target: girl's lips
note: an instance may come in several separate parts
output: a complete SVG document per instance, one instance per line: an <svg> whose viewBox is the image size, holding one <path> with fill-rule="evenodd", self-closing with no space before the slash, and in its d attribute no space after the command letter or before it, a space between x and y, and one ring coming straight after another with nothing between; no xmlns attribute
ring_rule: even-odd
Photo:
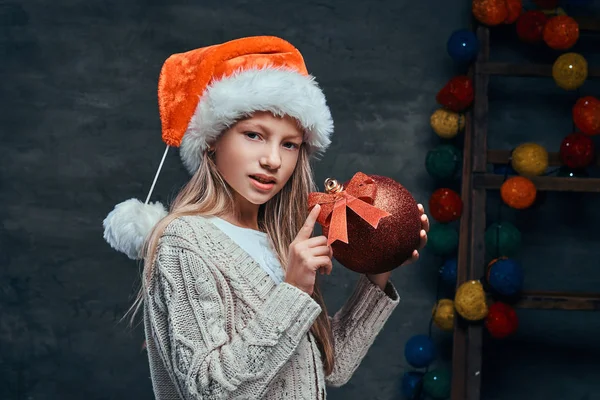
<svg viewBox="0 0 600 400"><path fill-rule="evenodd" d="M262 191L268 191L272 189L275 185L275 183L274 182L268 183L263 183L259 181L255 178L251 176L250 175L250 179L253 185L258 189Z"/></svg>

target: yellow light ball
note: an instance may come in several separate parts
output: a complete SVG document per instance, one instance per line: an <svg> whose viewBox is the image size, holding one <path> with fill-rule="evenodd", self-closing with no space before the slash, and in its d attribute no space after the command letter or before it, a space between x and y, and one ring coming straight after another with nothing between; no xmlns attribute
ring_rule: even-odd
<svg viewBox="0 0 600 400"><path fill-rule="evenodd" d="M440 329L444 331L452 331L453 329L455 314L454 302L450 299L440 299L434 308L432 312L434 324Z"/></svg>
<svg viewBox="0 0 600 400"><path fill-rule="evenodd" d="M485 294L482 284L476 280L468 281L460 285L456 292L454 303L456 311L465 319L471 321L478 321L483 319L487 316L488 310Z"/></svg>
<svg viewBox="0 0 600 400"><path fill-rule="evenodd" d="M585 58L580 54L571 52L563 54L556 59L553 65L552 74L555 81L558 86L566 90L575 90L583 85L588 75L588 64Z"/></svg>
<svg viewBox="0 0 600 400"><path fill-rule="evenodd" d="M442 138L446 139L450 139L456 136L459 132L463 130L465 125L465 120L464 115L446 109L440 108L433 113L430 118L430 124L435 133Z"/></svg>
<svg viewBox="0 0 600 400"><path fill-rule="evenodd" d="M547 150L539 144L533 143L524 143L515 148L512 153L512 168L521 175L529 177L542 175L547 170L549 163L549 158Z"/></svg>

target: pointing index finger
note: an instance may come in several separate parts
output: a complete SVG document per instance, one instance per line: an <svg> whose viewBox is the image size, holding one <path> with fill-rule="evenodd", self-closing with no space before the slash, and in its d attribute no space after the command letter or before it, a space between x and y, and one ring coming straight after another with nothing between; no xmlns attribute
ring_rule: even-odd
<svg viewBox="0 0 600 400"><path fill-rule="evenodd" d="M307 217L302 227L298 233L296 237L298 239L305 240L310 238L313 232L316 221L318 216L320 212L321 207L318 203L310 212Z"/></svg>

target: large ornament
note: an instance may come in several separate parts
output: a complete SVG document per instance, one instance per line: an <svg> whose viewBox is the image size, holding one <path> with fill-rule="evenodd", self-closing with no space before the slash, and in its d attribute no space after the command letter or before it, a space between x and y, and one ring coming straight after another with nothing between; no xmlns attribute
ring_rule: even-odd
<svg viewBox="0 0 600 400"><path fill-rule="evenodd" d="M521 14L517 19L516 28L517 34L523 42L533 44L541 42L543 39L543 33L546 22L547 24L548 17L542 12L538 10L531 10Z"/></svg>
<svg viewBox="0 0 600 400"><path fill-rule="evenodd" d="M502 199L509 207L517 209L526 209L533 205L536 199L537 191L535 186L531 180L525 177L519 176L515 176L507 179L502 185L500 189L501 197Z"/></svg>
<svg viewBox="0 0 600 400"><path fill-rule="evenodd" d="M444 331L452 331L454 325L455 313L454 302L449 299L441 299L434 307L432 313L433 323L440 329Z"/></svg>
<svg viewBox="0 0 600 400"><path fill-rule="evenodd" d="M588 65L586 59L580 54L571 52L560 55L554 62L552 70L552 74L555 81L558 86L566 90L575 90L582 86L588 75Z"/></svg>
<svg viewBox="0 0 600 400"><path fill-rule="evenodd" d="M487 253L490 257L495 258L502 256L512 257L518 253L521 247L521 242L522 238L520 232L514 225L507 221L499 223L494 223L489 226L485 233L484 239Z"/></svg>
<svg viewBox="0 0 600 400"><path fill-rule="evenodd" d="M587 167L594 161L595 155L594 143L590 137L582 133L572 133L564 138L561 144L559 153L561 161L563 164L572 169L578 169Z"/></svg>
<svg viewBox="0 0 600 400"><path fill-rule="evenodd" d="M456 310L460 316L469 321L479 321L486 317L488 310L485 292L484 291L483 286L478 280L474 280L465 282L459 286L456 292L454 302Z"/></svg>
<svg viewBox="0 0 600 400"><path fill-rule="evenodd" d="M449 55L456 63L463 64L469 63L475 59L479 51L480 45L476 35L471 30L465 29L454 31L448 40L447 45L447 51Z"/></svg>
<svg viewBox="0 0 600 400"><path fill-rule="evenodd" d="M441 223L448 223L459 219L462 215L463 205L460 195L451 189L447 188L439 188L433 192L429 200L429 213L432 218Z"/></svg>
<svg viewBox="0 0 600 400"><path fill-rule="evenodd" d="M322 205L318 220L333 251L333 257L348 269L360 273L376 274L391 271L412 257L413 251L419 247L420 241L421 221L417 203L409 191L391 178L357 172L351 180L343 185L332 179L325 180L325 193L315 192L309 194L309 210L317 204Z"/></svg>
<svg viewBox="0 0 600 400"><path fill-rule="evenodd" d="M443 139L450 139L456 136L458 132L463 131L465 124L465 119L464 115L451 111L442 108L435 111L430 118L430 124L435 133Z"/></svg>
<svg viewBox="0 0 600 400"><path fill-rule="evenodd" d="M507 304L502 302L496 302L489 307L488 314L485 321L485 326L492 337L496 339L503 339L515 333L518 327L518 318L514 308Z"/></svg>
<svg viewBox="0 0 600 400"><path fill-rule="evenodd" d="M445 179L450 179L454 177L459 169L462 160L461 151L456 146L449 144L440 144L427 152L425 166L427 171L433 178L442 180Z"/></svg>
<svg viewBox="0 0 600 400"><path fill-rule="evenodd" d="M446 399L450 396L451 388L451 372L446 368L438 368L427 372L423 378L423 391L434 400L442 400Z"/></svg>
<svg viewBox="0 0 600 400"><path fill-rule="evenodd" d="M536 176L541 175L546 172L549 164L549 158L547 150L539 144L533 143L524 143L515 148L512 153L512 166L520 175L527 176Z"/></svg>
<svg viewBox="0 0 600 400"><path fill-rule="evenodd" d="M549 19L545 25L543 35L544 40L550 48L558 50L565 50L570 48L576 43L579 38L579 25L572 17L566 16L554 16Z"/></svg>
<svg viewBox="0 0 600 400"><path fill-rule="evenodd" d="M433 341L426 335L420 334L412 337L405 343L405 358L410 365L416 368L423 368L429 366L436 356L436 350Z"/></svg>
<svg viewBox="0 0 600 400"><path fill-rule="evenodd" d="M440 256L448 256L454 253L458 247L459 237L457 230L451 226L446 224L432 224L428 233L428 241L427 248L434 254Z"/></svg>
<svg viewBox="0 0 600 400"><path fill-rule="evenodd" d="M472 12L475 18L484 25L493 26L504 23L508 16L508 10L506 0L472 0Z"/></svg>
<svg viewBox="0 0 600 400"><path fill-rule="evenodd" d="M578 99L572 109L573 121L577 128L587 135L600 135L600 100L592 96L586 96Z"/></svg>
<svg viewBox="0 0 600 400"><path fill-rule="evenodd" d="M464 75L460 75L452 78L448 81L444 87L440 90L436 96L436 101L445 108L454 112L461 112L467 109L472 104L474 97L473 83L471 77Z"/></svg>
<svg viewBox="0 0 600 400"><path fill-rule="evenodd" d="M487 277L488 282L495 292L503 296L513 297L521 291L524 279L524 272L520 264L514 259L505 257L501 257L493 260L488 264Z"/></svg>

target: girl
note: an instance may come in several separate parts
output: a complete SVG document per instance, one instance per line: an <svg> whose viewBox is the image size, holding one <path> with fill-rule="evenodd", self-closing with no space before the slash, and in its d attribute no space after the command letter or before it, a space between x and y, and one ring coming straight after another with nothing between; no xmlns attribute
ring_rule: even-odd
<svg viewBox="0 0 600 400"><path fill-rule="evenodd" d="M311 237L320 208L307 211L308 192L315 191L309 159L328 148L333 125L323 93L306 70L301 54L289 43L276 37L251 37L171 56L164 64L159 81L159 103L164 140L168 146L181 146L181 160L193 176L174 201L168 214L157 204L143 204L133 198L117 206L104 221L106 241L134 259L142 254L145 262L141 290L135 310L143 304L146 341L154 392L157 399L325 399L325 385L340 386L349 380L400 299L389 279L390 273L360 277L353 294L342 309L330 318L315 279L317 273L331 274L333 254L324 236ZM429 220L422 214L421 248L425 243ZM409 263L419 258L417 249Z"/></svg>

